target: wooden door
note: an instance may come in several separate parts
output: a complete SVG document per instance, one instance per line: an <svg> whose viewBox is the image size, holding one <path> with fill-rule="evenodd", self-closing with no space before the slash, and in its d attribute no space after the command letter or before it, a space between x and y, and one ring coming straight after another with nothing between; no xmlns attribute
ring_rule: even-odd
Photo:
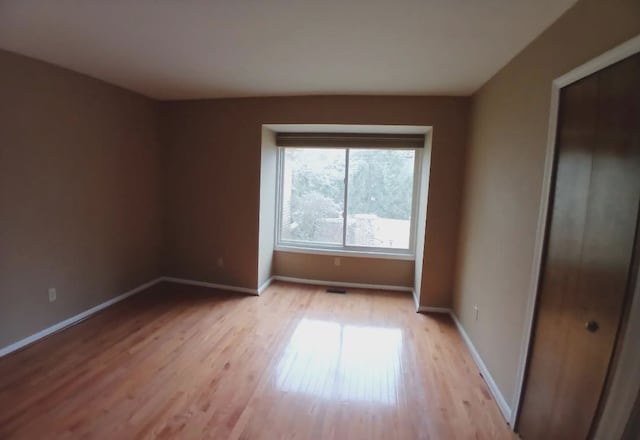
<svg viewBox="0 0 640 440"><path fill-rule="evenodd" d="M640 198L640 53L561 89L555 164L547 232L533 335L521 410L517 427L524 440L549 439L576 440L588 437L604 386L617 337L627 294L631 283Z"/></svg>

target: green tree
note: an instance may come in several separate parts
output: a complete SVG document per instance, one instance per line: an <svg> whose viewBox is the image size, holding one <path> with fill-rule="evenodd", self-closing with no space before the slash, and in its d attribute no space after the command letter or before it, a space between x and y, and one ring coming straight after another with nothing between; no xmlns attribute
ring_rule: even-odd
<svg viewBox="0 0 640 440"><path fill-rule="evenodd" d="M374 214L382 218L410 220L411 215L411 205L413 189L413 177L415 153L413 150L350 150L348 214Z"/></svg>
<svg viewBox="0 0 640 440"><path fill-rule="evenodd" d="M285 159L286 165L291 171L290 215L289 232L294 240L315 241L326 232L321 228L330 229L331 221L342 217L344 200L345 149L287 149ZM349 174L348 215L373 214L381 218L407 220L411 219L415 150L383 150L351 149L349 153ZM336 235L341 236L340 230Z"/></svg>

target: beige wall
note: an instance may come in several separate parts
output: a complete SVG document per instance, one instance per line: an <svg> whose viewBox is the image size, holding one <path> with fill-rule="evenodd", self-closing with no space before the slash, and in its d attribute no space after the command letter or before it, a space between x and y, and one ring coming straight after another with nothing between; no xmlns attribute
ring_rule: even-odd
<svg viewBox="0 0 640 440"><path fill-rule="evenodd" d="M262 128L261 141L260 191L259 226L259 240L258 251L259 255L258 266L258 281L257 288L265 284L273 274L273 252L275 240L276 191L277 155L277 149L275 136L275 132L266 128Z"/></svg>
<svg viewBox="0 0 640 440"><path fill-rule="evenodd" d="M523 337L523 322L531 278L532 260L540 202L552 80L640 32L640 2L636 0L581 0L496 75L474 95L471 135L469 151L454 303L455 311L506 399L512 406L521 344ZM479 320L473 321L473 305L479 306Z"/></svg>
<svg viewBox="0 0 640 440"><path fill-rule="evenodd" d="M92 307L160 275L158 261L161 236L159 192L159 145L156 138L156 110L152 101L84 76L44 63L6 52L0 51L0 249L0 348ZM49 287L57 288L58 300L49 304L47 293Z"/></svg>
<svg viewBox="0 0 640 440"><path fill-rule="evenodd" d="M433 97L353 97L329 96L323 97L250 98L173 102L161 104L169 167L168 237L168 275L253 288L258 286L258 264L261 124L389 124L433 126L431 181L427 212L427 239L425 245L422 290L423 305L449 306L452 287L452 277L457 238L462 168L466 139L469 108L469 98ZM292 276L296 273L310 278L313 274L304 268L320 266L319 271L325 271L326 257L296 255L295 267L287 265L292 259L277 258L275 270ZM371 273L368 259L359 259L350 275L329 271L332 280L364 281L363 273ZM215 263L218 256L225 259L225 268L218 268Z"/></svg>
<svg viewBox="0 0 640 440"><path fill-rule="evenodd" d="M294 252L274 251L274 275L286 276L290 277L317 280L385 285L392 286L413 287L414 275L414 262L405 260L395 260L375 258L364 258L340 256L340 266L335 266L334 262L335 256L327 255L307 255Z"/></svg>
<svg viewBox="0 0 640 440"><path fill-rule="evenodd" d="M422 291L423 270L424 258L424 252L426 236L426 220L429 184L431 156L432 132L426 133L425 150L422 156L422 162L420 168L420 184L421 188L419 193L418 204L418 213L416 221L416 252L414 266L414 271L412 283L414 297L419 304Z"/></svg>
<svg viewBox="0 0 640 440"><path fill-rule="evenodd" d="M0 82L3 92L0 121L0 244L0 348L103 302L162 274L253 288L272 272L299 277L412 286L413 262L345 257L339 270L324 256L281 256L274 261L276 271L269 267L268 251L259 257L260 227L271 230L274 218L266 216L266 198L262 199L264 215L260 218L260 182L271 183L274 176L261 174L261 162L274 160L261 146L262 123L329 123L427 125L435 127L433 160L441 170L433 179L429 203L428 233L432 238L425 243L424 304L437 305L449 303L460 196L461 159L464 153L469 111L469 98L315 97L244 99L158 103L82 75L18 55L0 51ZM47 288L58 288L58 301L48 303ZM270 248L268 233L262 239L263 249ZM224 257L224 268L217 267L216 258Z"/></svg>

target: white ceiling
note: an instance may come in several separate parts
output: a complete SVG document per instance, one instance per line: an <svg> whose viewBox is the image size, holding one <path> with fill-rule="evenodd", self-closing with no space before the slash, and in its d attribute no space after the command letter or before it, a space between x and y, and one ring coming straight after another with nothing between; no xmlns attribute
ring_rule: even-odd
<svg viewBox="0 0 640 440"><path fill-rule="evenodd" d="M468 95L477 89L577 0L128 0L0 0L0 48L50 62L159 99L316 94L345 94Z"/></svg>

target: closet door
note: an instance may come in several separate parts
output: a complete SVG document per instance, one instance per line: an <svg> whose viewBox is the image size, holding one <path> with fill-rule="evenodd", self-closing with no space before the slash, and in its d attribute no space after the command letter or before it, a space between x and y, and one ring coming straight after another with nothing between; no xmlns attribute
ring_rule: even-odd
<svg viewBox="0 0 640 440"><path fill-rule="evenodd" d="M582 439L588 436L595 416L608 372L619 329L624 306L637 265L633 260L636 246L640 197L640 55L636 55L561 89L555 164L547 232L533 335L521 410L517 428L523 439Z"/></svg>

